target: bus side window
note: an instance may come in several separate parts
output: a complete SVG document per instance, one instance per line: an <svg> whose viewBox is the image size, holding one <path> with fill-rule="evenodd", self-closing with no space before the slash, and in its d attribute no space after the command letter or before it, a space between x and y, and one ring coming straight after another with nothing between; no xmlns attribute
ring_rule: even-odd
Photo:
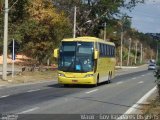
<svg viewBox="0 0 160 120"><path fill-rule="evenodd" d="M114 57L114 47L112 45L112 57Z"/></svg>
<svg viewBox="0 0 160 120"><path fill-rule="evenodd" d="M102 44L102 55L104 58L104 44Z"/></svg>
<svg viewBox="0 0 160 120"><path fill-rule="evenodd" d="M113 57L113 46L111 46L111 57Z"/></svg>
<svg viewBox="0 0 160 120"><path fill-rule="evenodd" d="M115 57L115 48L116 47L112 46L112 57Z"/></svg>
<svg viewBox="0 0 160 120"><path fill-rule="evenodd" d="M116 51L114 46L114 48L114 58L116 55L115 56L116 52L115 54Z"/></svg>
<svg viewBox="0 0 160 120"><path fill-rule="evenodd" d="M100 56L103 57L105 53L104 48L104 46L101 42L100 45Z"/></svg>
<svg viewBox="0 0 160 120"><path fill-rule="evenodd" d="M112 57L112 46L110 46L110 57Z"/></svg>
<svg viewBox="0 0 160 120"><path fill-rule="evenodd" d="M114 49L114 47L112 47L113 51L112 49L113 53L113 58L115 56Z"/></svg>
<svg viewBox="0 0 160 120"><path fill-rule="evenodd" d="M107 45L105 45L105 56L107 56Z"/></svg>
<svg viewBox="0 0 160 120"><path fill-rule="evenodd" d="M107 50L108 46L106 44L106 58L108 55L108 51Z"/></svg>
<svg viewBox="0 0 160 120"><path fill-rule="evenodd" d="M108 56L108 45L106 45L106 56Z"/></svg>
<svg viewBox="0 0 160 120"><path fill-rule="evenodd" d="M99 53L101 57L101 46L99 42Z"/></svg>
<svg viewBox="0 0 160 120"><path fill-rule="evenodd" d="M100 44L101 48L101 56L103 56L103 46L104 45Z"/></svg>
<svg viewBox="0 0 160 120"><path fill-rule="evenodd" d="M107 45L103 44L103 56L106 56L106 46Z"/></svg>
<svg viewBox="0 0 160 120"><path fill-rule="evenodd" d="M107 45L103 44L103 55L105 58L106 54L106 46Z"/></svg>
<svg viewBox="0 0 160 120"><path fill-rule="evenodd" d="M112 46L110 46L111 56L112 58L113 55L112 50Z"/></svg>
<svg viewBox="0 0 160 120"><path fill-rule="evenodd" d="M95 47L94 48L98 50L98 45L96 41L95 43Z"/></svg>
<svg viewBox="0 0 160 120"><path fill-rule="evenodd" d="M110 46L108 44L108 57L110 57Z"/></svg>

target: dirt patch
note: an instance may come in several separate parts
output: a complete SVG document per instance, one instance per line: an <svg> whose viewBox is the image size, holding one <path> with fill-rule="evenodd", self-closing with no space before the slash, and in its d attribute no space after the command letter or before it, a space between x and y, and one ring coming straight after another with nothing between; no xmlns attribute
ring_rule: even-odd
<svg viewBox="0 0 160 120"><path fill-rule="evenodd" d="M22 60L27 60L31 59L26 56L22 55L16 55L16 59L15 61L16 63L20 62L19 63L24 61ZM7 59L7 63L12 63L12 60L11 55L8 55ZM0 64L3 64L3 56L0 56Z"/></svg>
<svg viewBox="0 0 160 120"><path fill-rule="evenodd" d="M142 111L141 111L144 116L145 119L143 120L147 119L148 120L160 120L160 101L157 95L155 98L150 99L147 103L147 104L142 105L141 108Z"/></svg>
<svg viewBox="0 0 160 120"><path fill-rule="evenodd" d="M33 82L46 81L53 80L57 80L57 71L47 71L39 72L41 71L37 71L33 72L23 72L19 75L17 75L12 78L12 77L11 75L7 77L8 81L8 83L12 84L25 83Z"/></svg>
<svg viewBox="0 0 160 120"><path fill-rule="evenodd" d="M26 66L35 64L37 61L24 55L16 55L16 59L14 61L15 64L21 66ZM7 62L8 64L12 64L13 60L12 62L12 58L11 55L8 55L7 58ZM1 54L0 59L0 64L3 64L3 57Z"/></svg>
<svg viewBox="0 0 160 120"><path fill-rule="evenodd" d="M37 61L24 55L16 55L16 60L14 61L15 65L16 76L15 74L13 78L12 77L11 72L9 73L11 74L7 76L7 81L0 80L0 84L1 86L11 84L16 84L23 83L36 82L41 81L56 80L57 78L57 76L56 65L54 64L50 66L41 66L37 65ZM11 71L12 70L12 66L9 64L13 64L12 63L11 55L8 55L7 60L8 67L8 71ZM0 64L3 64L3 56L0 56Z"/></svg>

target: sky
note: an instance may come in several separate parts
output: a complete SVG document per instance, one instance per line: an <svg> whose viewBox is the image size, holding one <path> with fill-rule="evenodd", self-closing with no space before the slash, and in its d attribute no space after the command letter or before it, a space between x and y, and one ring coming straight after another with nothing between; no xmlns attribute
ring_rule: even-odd
<svg viewBox="0 0 160 120"><path fill-rule="evenodd" d="M132 17L132 27L139 31L139 32L148 33L160 33L160 0L144 0L146 1L145 4L140 4L135 7L132 11L132 12L127 13Z"/></svg>

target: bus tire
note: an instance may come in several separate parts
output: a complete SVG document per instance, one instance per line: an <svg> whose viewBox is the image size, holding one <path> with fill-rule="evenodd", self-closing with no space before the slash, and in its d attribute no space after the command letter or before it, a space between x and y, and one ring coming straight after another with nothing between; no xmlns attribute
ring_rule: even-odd
<svg viewBox="0 0 160 120"><path fill-rule="evenodd" d="M97 87L99 84L99 73L96 80L97 81L96 84L95 84L92 86Z"/></svg>
<svg viewBox="0 0 160 120"><path fill-rule="evenodd" d="M112 71L110 74L110 78L109 83L113 82L112 81Z"/></svg>
<svg viewBox="0 0 160 120"><path fill-rule="evenodd" d="M111 75L109 71L108 77L107 84L111 83Z"/></svg>

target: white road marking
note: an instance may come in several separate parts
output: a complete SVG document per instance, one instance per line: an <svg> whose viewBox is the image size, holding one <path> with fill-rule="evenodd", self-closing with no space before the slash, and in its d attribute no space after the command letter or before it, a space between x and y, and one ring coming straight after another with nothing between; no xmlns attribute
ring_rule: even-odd
<svg viewBox="0 0 160 120"><path fill-rule="evenodd" d="M118 85L124 83L122 82L117 82L116 84Z"/></svg>
<svg viewBox="0 0 160 120"><path fill-rule="evenodd" d="M135 78L137 77L133 78L131 79L137 79Z"/></svg>
<svg viewBox="0 0 160 120"><path fill-rule="evenodd" d="M145 82L143 81L141 81L137 83L139 83L140 84Z"/></svg>
<svg viewBox="0 0 160 120"><path fill-rule="evenodd" d="M40 108L38 107L34 107L34 108L23 111L17 114L22 114L34 111Z"/></svg>
<svg viewBox="0 0 160 120"><path fill-rule="evenodd" d="M140 76L144 76L146 75L142 75Z"/></svg>
<svg viewBox="0 0 160 120"><path fill-rule="evenodd" d="M154 88L153 88L148 92L135 104L131 107L121 116L116 120L123 120L123 116L127 114L132 114L140 107L139 104L141 104L145 102L151 94L152 94L156 91L157 87L156 85Z"/></svg>
<svg viewBox="0 0 160 120"><path fill-rule="evenodd" d="M9 96L10 95L4 95L0 97L1 98L5 98Z"/></svg>
<svg viewBox="0 0 160 120"><path fill-rule="evenodd" d="M26 92L33 92L41 90L42 89L36 89L34 90L30 90Z"/></svg>
<svg viewBox="0 0 160 120"><path fill-rule="evenodd" d="M99 89L95 89L87 92L85 93L87 94L97 91Z"/></svg>

